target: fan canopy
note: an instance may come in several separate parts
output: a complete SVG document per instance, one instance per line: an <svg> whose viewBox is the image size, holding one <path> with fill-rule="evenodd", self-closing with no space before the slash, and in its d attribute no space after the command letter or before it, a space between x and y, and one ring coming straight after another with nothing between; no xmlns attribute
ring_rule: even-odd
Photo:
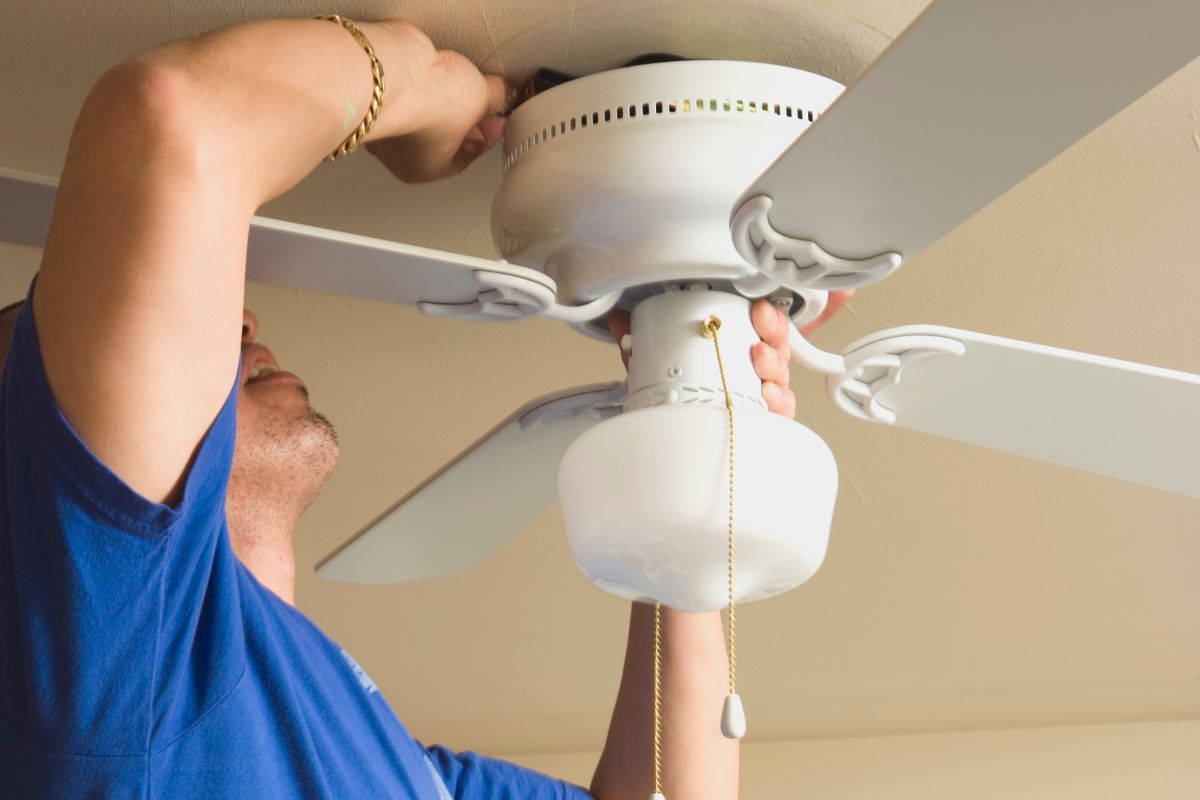
<svg viewBox="0 0 1200 800"><path fill-rule="evenodd" d="M733 247L728 223L735 203L745 190L842 92L842 85L811 72L768 64L726 61L678 61L628 67L579 78L533 97L515 111L508 123L503 148L505 175L492 206L492 229L496 247L507 261L542 271L556 280L560 302L583 303L612 291L701 280L717 286L757 275Z"/></svg>

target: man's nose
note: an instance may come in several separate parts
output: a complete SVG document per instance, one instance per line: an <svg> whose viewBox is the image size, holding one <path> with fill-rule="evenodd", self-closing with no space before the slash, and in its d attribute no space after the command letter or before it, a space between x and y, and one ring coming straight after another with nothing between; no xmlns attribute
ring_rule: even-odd
<svg viewBox="0 0 1200 800"><path fill-rule="evenodd" d="M255 341L259 328L259 323L257 318L253 312L248 309L244 308L241 338L242 344L249 344Z"/></svg>

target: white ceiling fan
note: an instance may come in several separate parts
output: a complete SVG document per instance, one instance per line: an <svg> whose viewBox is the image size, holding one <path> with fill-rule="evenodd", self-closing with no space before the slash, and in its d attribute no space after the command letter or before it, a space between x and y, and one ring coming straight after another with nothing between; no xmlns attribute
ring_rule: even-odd
<svg viewBox="0 0 1200 800"><path fill-rule="evenodd" d="M769 297L801 326L821 312L828 291L878 282L1050 159L1200 54L1200 5L1191 0L1098 4L1084 0L939 0L917 19L850 89L810 72L766 64L724 61L675 61L624 68L580 78L535 96L512 114L504 143L505 176L493 206L493 234L503 260L480 259L256 217L250 236L248 275L253 280L414 305L426 313L481 320L555 318L588 335L610 340L604 317L615 306L634 310L629 384L576 388L524 406L317 566L323 578L381 583L448 574L477 564L554 500L557 473L576 560L592 580L610 590L695 610L724 604L723 470L725 407L712 347L697 327L709 314L719 316L739 425L739 600L768 596L805 581L823 558L837 477L829 451L810 430L764 413L744 350L754 338L746 312L750 298ZM904 427L1200 498L1200 376L930 324L879 331L835 354L819 351L793 330L792 359L825 375L832 402L859 419ZM0 174L0 240L35 246L44 241L53 205L54 182L12 172ZM785 478L802 511L771 503ZM625 472L601 463L619 451L633 462ZM766 464L767 456L794 459L792 475Z"/></svg>

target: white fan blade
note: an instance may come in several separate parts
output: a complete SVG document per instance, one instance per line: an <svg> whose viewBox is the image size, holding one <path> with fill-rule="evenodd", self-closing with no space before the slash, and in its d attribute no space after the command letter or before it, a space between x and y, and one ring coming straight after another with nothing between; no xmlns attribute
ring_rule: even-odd
<svg viewBox="0 0 1200 800"><path fill-rule="evenodd" d="M319 578L370 584L392 583L443 576L465 570L478 564L526 526L556 498L558 468L565 451L576 438L607 415L619 413L625 390L624 383L571 389L527 404L423 483L316 566Z"/></svg>
<svg viewBox="0 0 1200 800"><path fill-rule="evenodd" d="M447 308L463 316L470 316L472 306L480 302L481 293L491 298L491 305L480 316L519 317L537 313L554 302L554 280L538 271L500 261L472 257L256 216L251 221L247 258L247 279L277 285L354 296L368 299L422 306L432 313L446 313ZM56 184L53 179L9 170L0 170L0 241L38 247L43 246L52 215ZM519 290L507 296L495 286ZM524 303L529 309L517 309Z"/></svg>
<svg viewBox="0 0 1200 800"><path fill-rule="evenodd" d="M1099 474L1200 499L1200 376L1146 365L939 326L919 325L884 330L853 344L846 351L847 377L829 377L828 385L836 404L853 415Z"/></svg>
<svg viewBox="0 0 1200 800"><path fill-rule="evenodd" d="M520 296L537 293L541 303L532 303L526 314L515 309L523 301L512 301L513 313L497 312L494 316L520 317L534 314L554 303L555 283L545 274L516 265L255 216L251 224L247 257L247 279L271 284L419 306L431 313L446 313L454 307L459 315L471 315L470 308L478 304L482 294L494 294L496 304L505 305L508 301L481 279L490 280L508 277L519 279Z"/></svg>
<svg viewBox="0 0 1200 800"><path fill-rule="evenodd" d="M847 259L865 259L893 252L908 260L1134 100L1200 55L1200 3L1195 0L1153 0L1097 3L1093 0L942 0L934 2L846 92L748 189L739 203L763 194L772 198L768 218L774 230L790 238L813 241L831 255ZM817 289L850 288L879 278L874 271L855 275L828 275L810 284Z"/></svg>

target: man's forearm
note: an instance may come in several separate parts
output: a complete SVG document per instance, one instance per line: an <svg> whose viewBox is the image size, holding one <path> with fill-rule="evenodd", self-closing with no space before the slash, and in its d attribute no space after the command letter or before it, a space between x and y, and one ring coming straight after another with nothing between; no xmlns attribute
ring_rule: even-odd
<svg viewBox="0 0 1200 800"><path fill-rule="evenodd" d="M115 71L149 69L190 109L191 132L206 162L225 174L254 207L294 186L360 123L368 108L373 84L368 56L347 30L326 20L265 20L238 25L148 51ZM382 111L367 140L411 133L428 109L429 72L439 55L424 33L402 22L360 23L384 67L387 86Z"/></svg>
<svg viewBox="0 0 1200 800"><path fill-rule="evenodd" d="M726 690L727 662L719 613L691 614L664 608L662 617L663 792L669 800L720 800L737 797L739 745L720 734L720 716ZM652 683L654 606L634 603L631 619L624 671L606 743L590 789L599 800L644 800L652 790Z"/></svg>

